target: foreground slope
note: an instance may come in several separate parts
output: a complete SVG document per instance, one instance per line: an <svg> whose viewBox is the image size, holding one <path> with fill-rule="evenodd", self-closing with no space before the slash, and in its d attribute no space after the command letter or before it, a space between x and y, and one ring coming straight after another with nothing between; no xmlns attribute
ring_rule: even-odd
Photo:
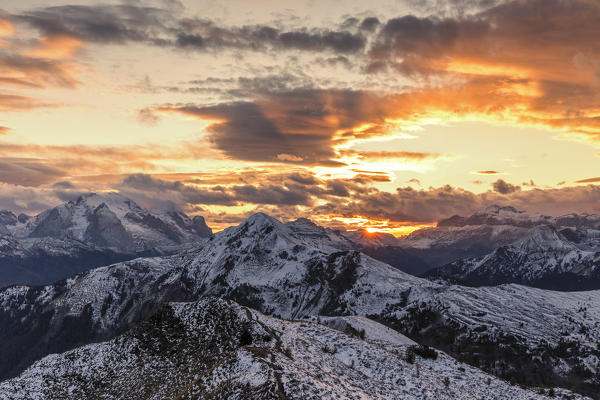
<svg viewBox="0 0 600 400"><path fill-rule="evenodd" d="M583 393L600 393L600 328L600 292L560 293L511 285L492 288L471 288L438 284L406 274L356 251L340 251L325 243L305 239L278 221L263 214L256 214L240 225L216 234L199 249L175 256L140 259L93 270L55 284L43 287L14 286L0 291L0 370L3 377L14 376L45 355L74 348L83 344L110 339L149 315L164 301L193 301L208 295L228 298L266 313L287 318L299 318L310 315L362 315L384 323L420 342L431 344L475 366L527 385L554 385L573 388Z"/></svg>
<svg viewBox="0 0 600 400"><path fill-rule="evenodd" d="M164 305L148 319L124 334L110 341L86 346L61 354L53 354L36 363L18 377L0 384L0 396L14 400L71 398L136 399L321 399L326 398L349 399L516 399L547 399L552 394L577 399L581 397L559 389L535 391L520 388L456 361L442 353L430 352L429 358L407 356L415 348L409 339L368 319L357 317L323 319L324 324L338 327L339 331L312 322L279 320L230 302L212 298L206 298L196 303L170 303Z"/></svg>

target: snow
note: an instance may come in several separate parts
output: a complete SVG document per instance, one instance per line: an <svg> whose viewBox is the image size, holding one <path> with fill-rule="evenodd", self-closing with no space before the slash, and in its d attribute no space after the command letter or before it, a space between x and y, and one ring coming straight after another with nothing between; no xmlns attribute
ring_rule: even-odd
<svg viewBox="0 0 600 400"><path fill-rule="evenodd" d="M120 398L131 388L135 388L140 399L163 399L170 393L178 393L178 398L202 398L223 386L232 391L227 398L240 398L243 389L259 391L261 387L271 385L288 399L319 399L326 398L349 399L529 399L536 400L549 398L538 391L515 386L458 361L439 351L436 359L424 359L418 356L413 364L406 361L405 356L411 341L381 325L363 318L352 317L347 320L366 330L364 341L316 322L288 321L266 316L256 311L240 307L234 303L206 299L196 303L170 303L176 318L183 323L185 333L173 343L178 353L165 352L157 356L147 352L140 342L140 333L126 334L107 342L92 344L61 354L48 355L16 378L0 383L0 393L13 400L28 399L41 400L55 398L58 393L65 392L71 397L98 394L104 399ZM244 326L251 329L254 339L251 345L233 347L233 352L223 353L213 346L212 364L180 365L176 360L194 363L194 338L228 342L231 338L219 330L220 318L232 318L233 329ZM573 399L584 399L563 389L555 389L557 396L569 395ZM155 381L157 377L144 374L151 371L159 375L159 384ZM166 329L159 325L151 325L152 329ZM323 318L321 322L334 320Z"/></svg>
<svg viewBox="0 0 600 400"><path fill-rule="evenodd" d="M319 388L316 392L326 395L335 381L336 387L366 398L394 398L399 395L410 398L443 396L447 392L458 398L481 398L488 389L482 382L490 377L477 371L479 378L463 382L451 359L447 366L430 375L424 371L430 366L435 372L436 365L424 360L419 363L424 381L415 381L415 367L402 364L400 356L394 356L394 348L400 355L411 340L369 320L365 316L406 324L414 323L414 311L429 310L436 313L444 324L460 328L461 336L472 341L509 335L531 352L534 358L542 346L556 347L566 339L574 342L581 354L580 359L593 373L598 374L598 361L593 354L600 339L600 291L562 293L514 285L478 288L439 284L409 275L355 251L340 251L328 244L314 245L314 239L299 234L291 227L263 214L256 214L241 224L218 233L199 248L168 257L144 258L100 268L81 274L61 284L34 290L24 287L14 287L0 291L0 311L8 313L17 308L36 310L54 310L52 326L58 329L65 317L82 315L88 308L97 337L105 337L132 326L150 305L177 298L196 299L212 295L241 299L270 314L296 319L324 314L321 318L335 327L342 319L357 329L364 329L369 346L338 331L308 322L290 323L253 313L254 318L281 332L281 341L297 355L292 360L280 355L275 356L281 368L299 382ZM505 392L534 399L538 395L498 382L497 396ZM234 370L247 366L249 354L240 355ZM323 346L339 348L338 354L323 355ZM450 374L452 390L444 388L443 374ZM300 390L298 384L291 380L284 380L284 385ZM35 321L39 314L33 312L20 318ZM256 366L256 383L265 377ZM565 360L559 355L551 360L558 365ZM52 340L51 329L40 340ZM398 392L400 378L408 383ZM573 367L565 364L564 374ZM370 376L367 384L361 376Z"/></svg>

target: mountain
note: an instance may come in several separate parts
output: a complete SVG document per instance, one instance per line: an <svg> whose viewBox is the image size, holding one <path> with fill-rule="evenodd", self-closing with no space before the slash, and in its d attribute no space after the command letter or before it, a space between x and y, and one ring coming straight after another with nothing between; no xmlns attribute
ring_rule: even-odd
<svg viewBox="0 0 600 400"><path fill-rule="evenodd" d="M407 265L403 266L398 263L389 263L406 271L411 268L408 272L418 275L435 268L441 267L459 260L483 257L503 246L507 246L529 235L531 230L539 226L550 226L562 231L563 236L569 236L588 242L580 244L582 249L585 245L588 251L596 247L600 248L600 234L592 232L600 232L600 215L593 215L585 214L581 215L573 214L557 217L519 211L512 207L494 205L467 217L456 215L444 220L439 221L436 227L426 228L415 231L401 240L399 246L415 260L421 260L413 267Z"/></svg>
<svg viewBox="0 0 600 400"><path fill-rule="evenodd" d="M206 298L194 303L166 303L147 319L123 334L109 341L87 345L65 353L50 355L37 362L16 378L0 383L0 394L13 400L72 398L135 399L320 399L327 398L350 399L507 399L548 399L555 396L579 400L583 397L562 389L528 390L489 375L434 350L419 346L401 334L363 317L325 317L316 321L289 321L266 316L254 310L215 298Z"/></svg>
<svg viewBox="0 0 600 400"><path fill-rule="evenodd" d="M390 234L382 233L371 233L363 230L351 231L334 230L320 226L305 218L301 218L286 224L297 235L313 243L317 246L326 243L330 246L342 250L347 250L352 249L360 251L378 260L391 265L405 272L416 275L422 271L427 269L427 264L419 258L408 253L405 249L401 247L401 240Z"/></svg>
<svg viewBox="0 0 600 400"><path fill-rule="evenodd" d="M440 284L406 274L355 250L340 250L329 243L297 234L292 228L260 212L239 225L217 233L195 249L172 256L137 259L92 270L54 284L40 287L14 286L0 290L0 375L13 378L47 354L64 352L86 344L109 340L122 333L150 315L165 301L195 301L209 295L229 299L267 314L292 319L321 315L337 316L352 315L364 316L384 324L420 343L436 347L465 362L504 378L529 386L557 386L573 388L578 392L596 396L600 391L600 328L600 291L561 293L515 285L507 285L490 288L474 288Z"/></svg>
<svg viewBox="0 0 600 400"><path fill-rule="evenodd" d="M530 230L526 236L509 245L501 246L486 256L460 260L427 272L424 276L448 278L459 280L475 285L497 285L505 283L517 283L557 290L581 290L600 289L600 245L592 250L589 245L593 238L587 241L580 238L578 243L571 242L563 232L573 235L573 231L568 229L560 232L550 225L540 225Z"/></svg>
<svg viewBox="0 0 600 400"><path fill-rule="evenodd" d="M421 260L421 264L411 270L412 273L418 275L428 270L462 258L481 256L493 251L497 247L508 244L524 236L533 225L546 221L543 217L535 215L531 217L527 214L518 211L511 207L490 206L484 210L476 213L469 217L454 216L447 219L439 221L436 227L424 228L413 232L403 239L400 245L406 252L416 259Z"/></svg>
<svg viewBox="0 0 600 400"><path fill-rule="evenodd" d="M18 217L8 211L0 211L0 286L18 283L23 284L42 284L51 282L97 266L130 259L144 255L172 254L195 245L213 233L202 217L197 216L192 219L179 210L146 210L131 200L117 193L82 195L76 200L55 207L32 218L22 215Z"/></svg>

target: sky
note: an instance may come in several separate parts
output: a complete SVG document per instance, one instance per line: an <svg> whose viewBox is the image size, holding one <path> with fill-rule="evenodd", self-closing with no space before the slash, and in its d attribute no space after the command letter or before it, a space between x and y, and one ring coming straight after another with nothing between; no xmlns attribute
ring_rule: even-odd
<svg viewBox="0 0 600 400"><path fill-rule="evenodd" d="M494 203L551 215L600 212L600 2L595 0L563 1L556 0L308 1L235 0L225 1L132 0L128 1L44 1L23 0L0 3L0 208L33 214L88 192L117 191L150 208L176 206L191 215L203 215L215 231L236 223L259 210L284 220L307 217L329 227L388 232L398 236L456 214L467 215Z"/></svg>

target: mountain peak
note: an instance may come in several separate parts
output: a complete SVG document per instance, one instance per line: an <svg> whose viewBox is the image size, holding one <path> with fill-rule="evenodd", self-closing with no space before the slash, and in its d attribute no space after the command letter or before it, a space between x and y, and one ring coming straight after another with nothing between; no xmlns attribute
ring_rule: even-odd
<svg viewBox="0 0 600 400"><path fill-rule="evenodd" d="M547 224L534 226L525 237L520 242L520 248L529 251L538 251L542 250L546 251L550 249L559 250L569 250L576 249L576 246L563 239L554 227Z"/></svg>
<svg viewBox="0 0 600 400"><path fill-rule="evenodd" d="M263 212L258 212L248 217L247 221L249 225L259 227L284 225L280 221L268 215Z"/></svg>

